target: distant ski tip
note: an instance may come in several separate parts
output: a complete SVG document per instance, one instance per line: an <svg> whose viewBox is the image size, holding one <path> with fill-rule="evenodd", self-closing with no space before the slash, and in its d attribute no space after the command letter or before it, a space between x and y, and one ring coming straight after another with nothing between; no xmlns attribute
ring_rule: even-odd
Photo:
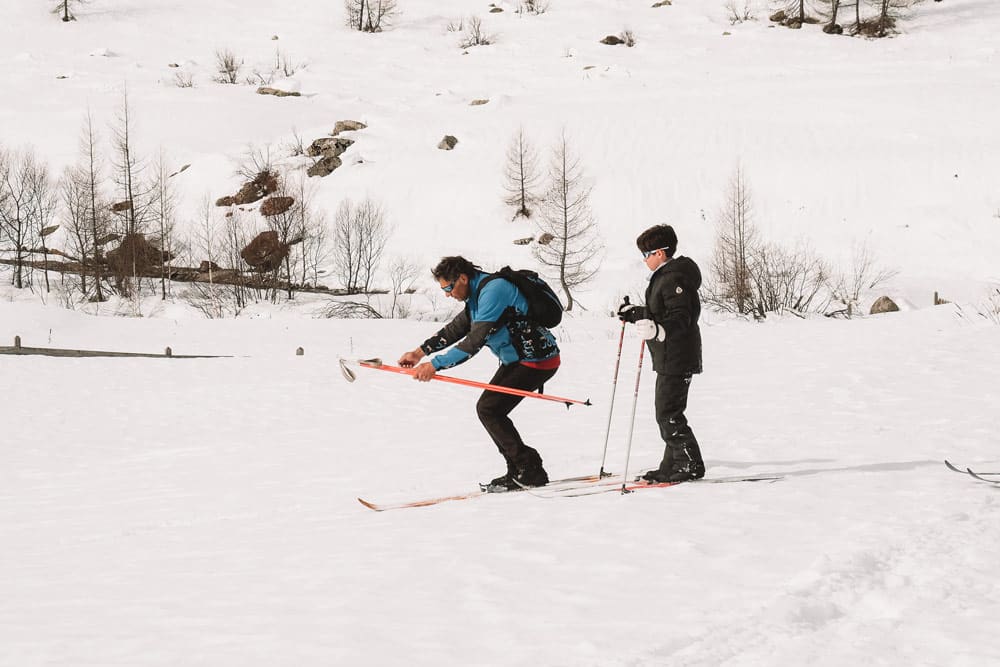
<svg viewBox="0 0 1000 667"><path fill-rule="evenodd" d="M383 510L374 504L363 499L359 497L357 499L361 504L370 509L376 511L381 511Z"/></svg>

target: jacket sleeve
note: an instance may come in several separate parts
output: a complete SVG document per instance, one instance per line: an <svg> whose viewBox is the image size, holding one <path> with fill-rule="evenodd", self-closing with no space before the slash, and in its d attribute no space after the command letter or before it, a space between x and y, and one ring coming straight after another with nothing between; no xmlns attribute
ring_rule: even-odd
<svg viewBox="0 0 1000 667"><path fill-rule="evenodd" d="M477 316L474 320L470 319L469 309L465 309L445 327L421 346L425 354L444 349L462 338L454 348L433 358L430 362L436 370L453 367L472 357L486 344L486 340L495 330L508 305L511 305L517 289L506 281L497 279L490 282L483 288L478 298Z"/></svg>

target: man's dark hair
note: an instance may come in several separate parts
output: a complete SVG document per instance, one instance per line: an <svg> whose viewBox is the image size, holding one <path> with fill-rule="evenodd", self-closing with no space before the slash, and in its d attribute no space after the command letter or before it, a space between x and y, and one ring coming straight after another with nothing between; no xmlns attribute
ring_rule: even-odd
<svg viewBox="0 0 1000 667"><path fill-rule="evenodd" d="M647 229L638 236L636 243L640 251L647 252L664 248L668 257L673 257L677 247L677 236L673 228L669 225L664 224L651 227Z"/></svg>
<svg viewBox="0 0 1000 667"><path fill-rule="evenodd" d="M461 256L450 256L442 258L439 262L432 270L433 277L438 280L443 279L450 282L458 279L461 274L465 274L470 278L474 276L476 272L481 271L480 267Z"/></svg>

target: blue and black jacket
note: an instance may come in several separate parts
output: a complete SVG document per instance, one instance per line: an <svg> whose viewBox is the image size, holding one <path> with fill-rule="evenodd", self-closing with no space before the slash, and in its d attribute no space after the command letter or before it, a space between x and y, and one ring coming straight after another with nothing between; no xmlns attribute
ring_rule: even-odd
<svg viewBox="0 0 1000 667"><path fill-rule="evenodd" d="M470 289L465 309L444 327L420 346L426 356L457 343L454 348L434 357L431 362L436 370L453 367L472 357L485 345L496 355L503 366L524 361L531 365L558 357L559 351L555 338L548 329L527 319L528 302L511 282L501 278L492 278L480 289L481 282L490 274L479 272L470 277Z"/></svg>

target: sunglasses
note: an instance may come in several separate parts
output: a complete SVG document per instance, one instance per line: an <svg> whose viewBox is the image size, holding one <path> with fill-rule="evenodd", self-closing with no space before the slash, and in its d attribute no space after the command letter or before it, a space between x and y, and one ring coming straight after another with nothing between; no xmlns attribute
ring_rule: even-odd
<svg viewBox="0 0 1000 667"><path fill-rule="evenodd" d="M661 250L666 250L666 248L657 248L659 249L655 249L647 251L643 251L642 253L643 259L646 259L657 252Z"/></svg>
<svg viewBox="0 0 1000 667"><path fill-rule="evenodd" d="M455 286L455 281L453 281L447 285L443 286L441 286L442 291L446 293L451 293L453 290Z"/></svg>

